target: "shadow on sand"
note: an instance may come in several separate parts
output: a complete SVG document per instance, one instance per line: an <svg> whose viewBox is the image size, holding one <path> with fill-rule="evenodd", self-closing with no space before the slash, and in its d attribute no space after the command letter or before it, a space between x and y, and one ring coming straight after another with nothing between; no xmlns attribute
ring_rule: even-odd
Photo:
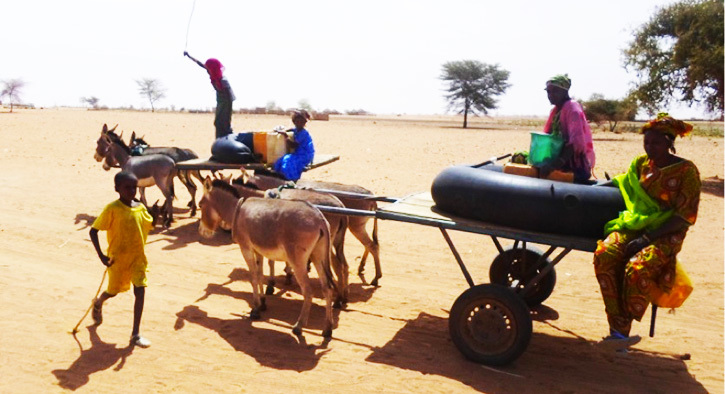
<svg viewBox="0 0 725 394"><path fill-rule="evenodd" d="M278 313L284 309L282 319L289 324L290 332L286 332L252 326L252 320L247 317L237 317L226 319L212 317L195 305L189 305L177 314L177 320L174 327L177 331L182 329L187 321L215 332L231 346L234 350L242 352L254 358L260 365L271 368L301 372L314 369L322 356L329 351L326 339L321 345L307 345L304 335L315 335L306 330L302 336L297 337L291 333L291 326L296 320L296 315L293 311L294 307L277 305L269 305L268 309L263 315L263 319L272 313ZM310 322L316 325L310 329L317 331L321 329L322 318L324 315L324 308L313 305L310 315ZM301 306L301 302L293 302L289 304ZM275 314L275 318L280 318L279 314Z"/></svg>
<svg viewBox="0 0 725 394"><path fill-rule="evenodd" d="M94 373L112 368L116 371L121 370L125 364L126 358L132 354L134 346L130 345L120 348L113 344L103 342L97 334L97 325L87 327L90 336L91 347L84 350L78 341L81 352L79 356L71 365L68 369L62 370L53 370L52 372L58 380L60 386L66 389L75 390L79 389L90 381L90 376Z"/></svg>
<svg viewBox="0 0 725 394"><path fill-rule="evenodd" d="M408 321L387 344L374 350L366 361L388 365L425 374L435 374L459 381L480 392L592 392L707 392L688 372L686 364L674 355L656 354L634 349L623 355L600 349L594 342L560 329L548 321L549 317L558 318L558 313L550 308L539 309L537 319L560 331L574 336L555 336L533 332L527 351L510 365L493 368L468 361L457 349L450 339L447 319L422 313L415 319ZM560 376L551 387L538 386L537 382L552 381L551 376Z"/></svg>

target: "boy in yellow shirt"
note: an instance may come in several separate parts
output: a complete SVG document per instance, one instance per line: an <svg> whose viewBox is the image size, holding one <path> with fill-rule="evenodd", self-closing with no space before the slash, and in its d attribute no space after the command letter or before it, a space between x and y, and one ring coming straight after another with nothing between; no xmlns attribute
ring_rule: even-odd
<svg viewBox="0 0 725 394"><path fill-rule="evenodd" d="M130 284L133 284L135 298L133 326L130 344L142 347L150 347L150 341L140 335L139 330L144 303L145 289L147 285L146 273L148 264L144 251L147 236L152 227L152 218L145 206L135 199L138 181L135 175L121 171L114 178L115 189L119 195L119 199L108 204L94 222L90 231L90 237L102 264L108 267L108 288L94 301L92 317L96 325L100 325L102 321L102 306L105 301L119 293L130 289ZM98 231L106 231L108 244L107 256L102 252L98 236Z"/></svg>

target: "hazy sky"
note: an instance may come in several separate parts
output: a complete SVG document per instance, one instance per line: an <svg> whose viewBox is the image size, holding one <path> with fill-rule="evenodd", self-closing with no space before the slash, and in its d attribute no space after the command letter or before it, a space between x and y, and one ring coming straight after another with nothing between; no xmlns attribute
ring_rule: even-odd
<svg viewBox="0 0 725 394"><path fill-rule="evenodd" d="M497 65L509 71L511 86L491 115L546 115L550 108L543 88L546 80L557 73L568 73L572 80L571 96L586 100L595 92L610 98L623 98L635 76L622 68L622 50L631 40L633 30L650 19L656 9L674 1L654 0L565 1L483 0L407 1L251 1L183 0L67 1L0 0L2 40L0 62L0 80L19 78L26 82L21 98L38 106L81 106L80 97L98 96L101 105L149 108L149 102L140 96L135 80L149 77L160 81L167 93L156 107L212 108L216 98L205 71L183 56L184 48L202 61L211 56L221 60L236 95L235 108L265 106L270 100L284 108L294 107L304 98L315 110L334 109L341 111L361 109L380 114L446 114L441 68L444 62L469 59ZM667 108L677 117L703 116L702 108Z"/></svg>

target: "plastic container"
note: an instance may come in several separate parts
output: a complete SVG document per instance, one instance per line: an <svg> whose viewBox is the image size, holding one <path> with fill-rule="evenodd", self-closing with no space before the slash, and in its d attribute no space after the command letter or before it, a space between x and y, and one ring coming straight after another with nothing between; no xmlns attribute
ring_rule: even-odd
<svg viewBox="0 0 725 394"><path fill-rule="evenodd" d="M262 162L268 164L272 164L278 160L281 157L288 153L288 151L285 137L276 132L254 132L253 139L254 153L262 155Z"/></svg>
<svg viewBox="0 0 725 394"><path fill-rule="evenodd" d="M539 172L537 168L530 165L513 163L506 163L503 167L503 172L507 174L532 177L537 178L539 177Z"/></svg>
<svg viewBox="0 0 725 394"><path fill-rule="evenodd" d="M552 160L558 157L564 144L563 139L558 135L553 135L540 132L531 132L531 140L528 160L530 164L538 167L546 164Z"/></svg>
<svg viewBox="0 0 725 394"><path fill-rule="evenodd" d="M652 302L659 307L668 308L679 308L689 296L693 289L693 285L691 280L685 271L680 261L676 260L676 271L674 283L670 293L663 293L657 286L653 286L650 295Z"/></svg>

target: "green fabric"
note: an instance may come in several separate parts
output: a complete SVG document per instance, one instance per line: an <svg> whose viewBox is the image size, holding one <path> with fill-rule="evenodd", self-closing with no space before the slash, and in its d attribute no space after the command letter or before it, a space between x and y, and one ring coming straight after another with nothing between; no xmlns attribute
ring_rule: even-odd
<svg viewBox="0 0 725 394"><path fill-rule="evenodd" d="M571 85L571 80L568 76L568 74L561 74L553 77L547 81L547 85L553 85L561 88L568 91L570 89Z"/></svg>
<svg viewBox="0 0 725 394"><path fill-rule="evenodd" d="M605 225L604 232L605 236L614 231L628 230L633 231L649 231L658 228L672 216L674 210L669 210L663 211L655 200L650 197L640 184L637 166L635 159L632 163L627 173L616 176L612 181L619 188L625 203L626 210L619 213L619 217L610 221Z"/></svg>

